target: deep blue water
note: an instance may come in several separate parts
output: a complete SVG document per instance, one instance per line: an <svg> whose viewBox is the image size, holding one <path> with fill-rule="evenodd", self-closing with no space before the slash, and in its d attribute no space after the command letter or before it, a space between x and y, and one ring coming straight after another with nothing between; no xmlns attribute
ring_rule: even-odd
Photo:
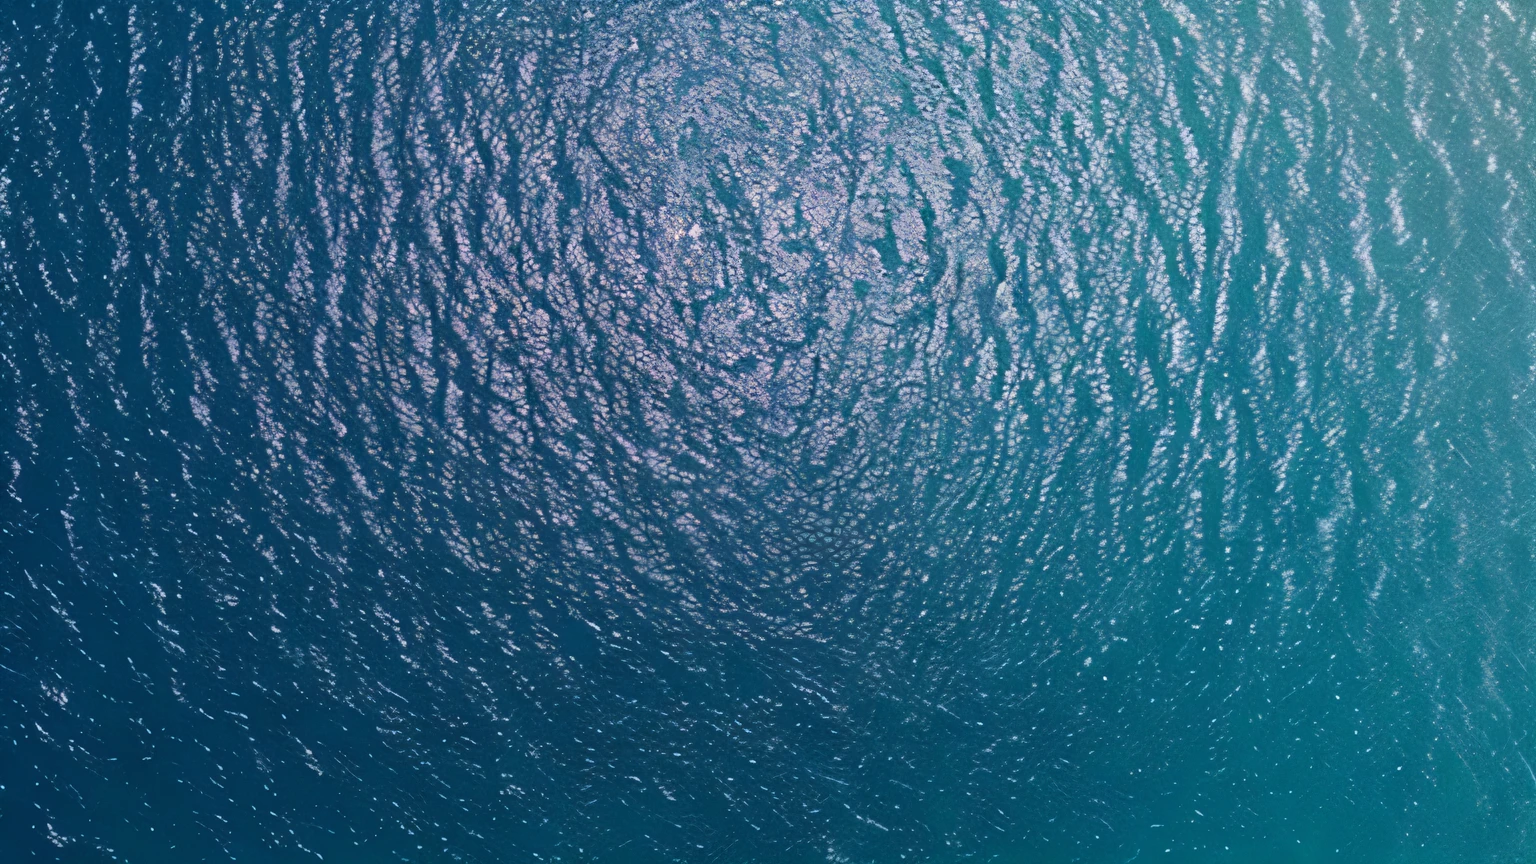
<svg viewBox="0 0 1536 864"><path fill-rule="evenodd" d="M1518 0L651 2L10 2L0 14L0 862L482 862L1536 862L1536 242L1536 13Z"/></svg>

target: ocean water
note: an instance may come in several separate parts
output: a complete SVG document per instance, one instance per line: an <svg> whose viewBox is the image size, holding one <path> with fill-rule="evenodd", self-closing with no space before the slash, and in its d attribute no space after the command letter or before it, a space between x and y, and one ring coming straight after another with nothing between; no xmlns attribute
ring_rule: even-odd
<svg viewBox="0 0 1536 864"><path fill-rule="evenodd" d="M1521 0L949 0L643 2L10 0L0 13L0 861L93 862L1040 862L1536 862L1536 242L1536 12Z"/></svg>

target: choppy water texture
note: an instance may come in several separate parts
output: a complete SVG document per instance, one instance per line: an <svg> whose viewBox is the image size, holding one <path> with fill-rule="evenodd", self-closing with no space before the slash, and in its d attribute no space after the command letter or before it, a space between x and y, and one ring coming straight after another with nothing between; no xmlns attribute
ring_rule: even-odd
<svg viewBox="0 0 1536 864"><path fill-rule="evenodd" d="M0 857L7 861L476 862L1515 862L1536 860L1536 416L1536 297L1532 283L1536 14L1515 0L1024 2L365 3L15 0L0 12Z"/></svg>

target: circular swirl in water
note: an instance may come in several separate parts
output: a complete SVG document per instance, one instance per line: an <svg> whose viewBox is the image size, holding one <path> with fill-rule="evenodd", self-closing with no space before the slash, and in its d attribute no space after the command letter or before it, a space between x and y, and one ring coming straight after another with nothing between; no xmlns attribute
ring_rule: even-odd
<svg viewBox="0 0 1536 864"><path fill-rule="evenodd" d="M1516 861L1530 840L1531 548L1533 301L1530 293L1532 20L1512 3L1341 8L1283 0L1230 4L818 2L192 5L19 9L0 42L0 392L6 395L3 650L1 848L21 855L389 860L1118 860L1160 854L1215 861L1241 855Z"/></svg>

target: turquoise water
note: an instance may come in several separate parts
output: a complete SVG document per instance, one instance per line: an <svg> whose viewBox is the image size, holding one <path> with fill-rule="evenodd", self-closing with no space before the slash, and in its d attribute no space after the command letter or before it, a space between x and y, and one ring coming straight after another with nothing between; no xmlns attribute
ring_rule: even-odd
<svg viewBox="0 0 1536 864"><path fill-rule="evenodd" d="M1522 862L1536 860L1536 498L1536 292L1532 292L1536 19L1528 3L1503 2L646 2L16 2L0 10L0 851L0 860L324 862Z"/></svg>

